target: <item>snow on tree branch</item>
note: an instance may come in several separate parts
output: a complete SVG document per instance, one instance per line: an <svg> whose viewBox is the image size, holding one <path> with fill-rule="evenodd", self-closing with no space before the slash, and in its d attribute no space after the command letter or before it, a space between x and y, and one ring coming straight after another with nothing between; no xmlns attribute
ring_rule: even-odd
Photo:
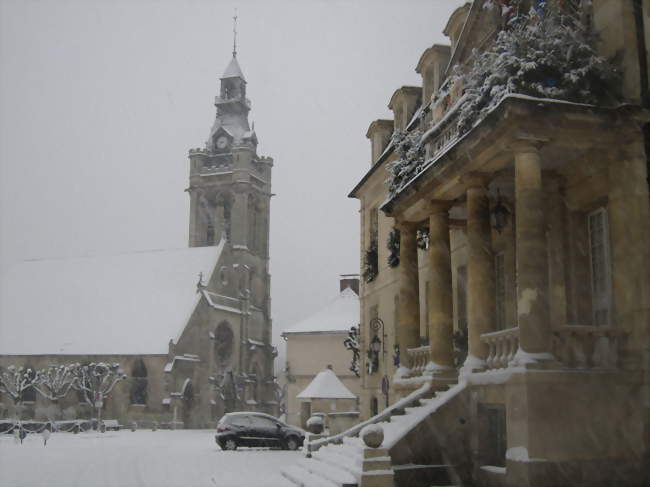
<svg viewBox="0 0 650 487"><path fill-rule="evenodd" d="M72 387L76 390L82 392L85 401L95 407L97 403L107 398L117 383L127 378L121 371L120 365L117 362L112 364L100 362L86 365L77 364L72 370L75 377Z"/></svg>
<svg viewBox="0 0 650 487"><path fill-rule="evenodd" d="M550 2L534 0L527 13L520 13L530 3L517 0L488 0L482 5L486 9L500 8L503 19L503 29L499 31L493 43L481 52L474 50L469 62L463 66L456 65L434 98L434 103L448 103L449 94L462 86L463 93L456 97L455 105L446 108L446 117L457 116L456 122L447 119L446 123L457 123L457 138L468 132L476 125L508 95L517 94L540 98L548 98L595 105L619 101L620 73L605 59L597 55L593 47L595 39L585 24L589 2L558 0ZM408 134L394 133L392 142L399 159L388 165L389 177L387 181L391 198L426 167L420 132L414 131Z"/></svg>
<svg viewBox="0 0 650 487"><path fill-rule="evenodd" d="M74 366L70 365L52 365L47 368L40 370L36 373L35 389L45 397L53 401L60 399L66 396L75 381L75 375Z"/></svg>
<svg viewBox="0 0 650 487"><path fill-rule="evenodd" d="M11 365L3 369L0 370L0 392L10 397L16 405L20 404L26 391L35 386L36 374L34 370L30 368L18 367Z"/></svg>

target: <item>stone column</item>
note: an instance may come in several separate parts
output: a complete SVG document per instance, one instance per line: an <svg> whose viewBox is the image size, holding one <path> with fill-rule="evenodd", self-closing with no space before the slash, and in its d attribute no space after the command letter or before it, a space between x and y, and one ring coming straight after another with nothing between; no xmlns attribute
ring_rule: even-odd
<svg viewBox="0 0 650 487"><path fill-rule="evenodd" d="M398 326L398 341L400 353L400 368L410 369L411 365L408 353L409 348L419 347L420 327L419 298L418 254L417 243L417 224L398 221L396 225L400 233L399 295Z"/></svg>
<svg viewBox="0 0 650 487"><path fill-rule="evenodd" d="M548 353L550 349L550 331L548 301L548 265L545 232L545 221L543 211L543 197L541 163L538 144L523 142L514 147L515 165L516 245L517 305L517 319L520 337L520 350L532 354L545 354L527 359L540 360L553 358Z"/></svg>
<svg viewBox="0 0 650 487"><path fill-rule="evenodd" d="M480 339L481 334L495 331L495 304L494 259L492 250L490 212L489 201L485 178L480 175L473 175L468 179L467 198L467 229L468 251L467 284L468 353L465 367L469 369L483 369L488 353L488 347Z"/></svg>
<svg viewBox="0 0 650 487"><path fill-rule="evenodd" d="M650 364L650 353L648 349L648 323L650 319L650 239L648 223L650 219L650 210L647 179L647 168L642 136L639 130L620 138L620 153L610 162L609 169L610 186L608 200L609 235L611 244L612 300L610 321L612 326L625 331L628 335L624 342L621 357L622 366L626 369L638 370L644 362ZM650 379L646 379L647 399L650 404Z"/></svg>
<svg viewBox="0 0 650 487"><path fill-rule="evenodd" d="M453 302L451 264L449 223L448 211L451 206L450 202L440 202L436 201L431 203L429 238L429 258L430 262L429 301L430 357L431 362L427 368L428 372L435 373L453 368Z"/></svg>

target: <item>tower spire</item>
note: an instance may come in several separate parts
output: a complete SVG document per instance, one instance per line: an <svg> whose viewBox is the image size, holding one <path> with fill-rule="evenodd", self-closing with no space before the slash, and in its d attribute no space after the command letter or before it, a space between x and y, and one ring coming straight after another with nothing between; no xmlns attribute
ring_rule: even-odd
<svg viewBox="0 0 650 487"><path fill-rule="evenodd" d="M237 30L236 31L237 23L237 10L235 7L235 13L233 17L233 58L236 58L237 50L236 51Z"/></svg>

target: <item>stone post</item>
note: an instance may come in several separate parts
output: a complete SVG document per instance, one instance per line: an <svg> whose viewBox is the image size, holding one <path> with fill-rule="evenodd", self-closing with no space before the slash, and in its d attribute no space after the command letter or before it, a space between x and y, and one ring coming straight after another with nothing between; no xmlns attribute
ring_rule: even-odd
<svg viewBox="0 0 650 487"><path fill-rule="evenodd" d="M453 368L453 302L451 264L449 223L448 211L452 202L436 201L431 203L429 243L430 276L429 287L429 310L430 342L430 363L427 367L427 373L437 373Z"/></svg>
<svg viewBox="0 0 650 487"><path fill-rule="evenodd" d="M398 326L398 341L400 353L400 368L408 369L412 366L408 353L408 349L418 347L420 334L419 291L417 236L417 227L414 223L397 221L397 227L400 233L399 295Z"/></svg>
<svg viewBox="0 0 650 487"><path fill-rule="evenodd" d="M488 352L487 344L482 343L480 338L481 334L488 333L495 330L495 304L494 259L492 249L489 199L485 179L479 175L473 175L468 179L467 198L467 229L468 251L467 282L468 354L464 367L470 370L484 368Z"/></svg>
<svg viewBox="0 0 650 487"><path fill-rule="evenodd" d="M520 336L520 351L539 355L530 357L522 361L548 360L553 358L548 353L550 349L550 332L548 301L548 266L543 205L541 162L538 145L531 142L523 142L514 147L515 167L516 243L517 307L517 319Z"/></svg>

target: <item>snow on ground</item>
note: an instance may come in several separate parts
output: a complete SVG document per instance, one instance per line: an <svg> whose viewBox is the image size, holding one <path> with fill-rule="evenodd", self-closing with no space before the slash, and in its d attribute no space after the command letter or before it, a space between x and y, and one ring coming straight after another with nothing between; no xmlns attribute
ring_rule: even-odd
<svg viewBox="0 0 650 487"><path fill-rule="evenodd" d="M304 453L265 449L240 449L233 452L221 451L214 441L214 434L211 430L149 431L124 431L100 433L90 432L75 435L71 433L53 433L45 448L40 434L29 434L22 445L17 444L12 435L0 434L0 485L7 487L215 487L286 487L291 484L280 475L280 469L297 461Z"/></svg>

